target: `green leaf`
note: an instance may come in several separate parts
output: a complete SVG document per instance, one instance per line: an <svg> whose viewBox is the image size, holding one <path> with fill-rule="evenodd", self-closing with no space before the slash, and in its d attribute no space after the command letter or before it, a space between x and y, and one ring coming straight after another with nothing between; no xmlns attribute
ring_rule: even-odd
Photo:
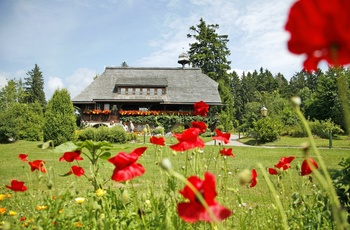
<svg viewBox="0 0 350 230"><path fill-rule="evenodd" d="M109 152L104 152L103 154L99 156L102 160L103 159L107 160L111 157L111 153Z"/></svg>
<svg viewBox="0 0 350 230"><path fill-rule="evenodd" d="M54 147L54 142L51 140L48 141L44 143L43 142L42 149L47 149L51 147L51 146Z"/></svg>
<svg viewBox="0 0 350 230"><path fill-rule="evenodd" d="M65 173L67 174L59 174L59 176L64 177L71 175L73 174L69 172Z"/></svg>
<svg viewBox="0 0 350 230"><path fill-rule="evenodd" d="M58 146L54 149L54 153L61 154L65 153L66 152L71 152L77 150L78 147L72 142L67 142Z"/></svg>

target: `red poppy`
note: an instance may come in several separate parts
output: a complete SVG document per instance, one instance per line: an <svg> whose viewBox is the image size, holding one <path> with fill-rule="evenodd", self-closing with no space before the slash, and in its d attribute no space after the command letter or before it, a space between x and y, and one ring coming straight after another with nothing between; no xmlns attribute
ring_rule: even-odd
<svg viewBox="0 0 350 230"><path fill-rule="evenodd" d="M165 139L163 137L159 137L159 138L155 136L151 136L153 137L150 137L150 143L157 145L159 145L164 146L165 144Z"/></svg>
<svg viewBox="0 0 350 230"><path fill-rule="evenodd" d="M224 149L220 150L220 154L224 156L230 156L234 157L233 153L232 152L232 148L227 149L223 148Z"/></svg>
<svg viewBox="0 0 350 230"><path fill-rule="evenodd" d="M72 162L75 160L82 160L84 159L80 156L81 152L80 150L77 150L73 152L66 152L62 155L63 156L59 158L59 161L63 161Z"/></svg>
<svg viewBox="0 0 350 230"><path fill-rule="evenodd" d="M222 141L226 144L229 143L230 135L230 133L224 133L222 132L218 129L215 130L217 136L212 137L212 139L220 141Z"/></svg>
<svg viewBox="0 0 350 230"><path fill-rule="evenodd" d="M230 210L222 206L215 201L215 197L217 196L216 187L216 183L214 174L206 172L204 176L204 181L199 178L195 176L188 177L188 180L201 194L208 205L210 210L212 211L216 218L216 219L220 221L229 217L232 213ZM209 222L213 221L208 212L196 197L194 192L186 185L183 190L179 192L185 198L189 200L189 202L182 202L178 204L177 209L179 215L184 221L194 223L192 222L203 221Z"/></svg>
<svg viewBox="0 0 350 230"><path fill-rule="evenodd" d="M27 188L24 184L24 182L15 180L12 180L11 182L11 186L6 185L5 187L14 191L19 192L23 192L27 190Z"/></svg>
<svg viewBox="0 0 350 230"><path fill-rule="evenodd" d="M19 154L18 156L20 160L24 162L28 161L27 156L28 158L28 154Z"/></svg>
<svg viewBox="0 0 350 230"><path fill-rule="evenodd" d="M140 164L137 164L136 161L138 160L139 156L141 156L147 148L148 147L142 147L134 149L130 154L129 154L122 152L115 156L107 160L115 166L115 168L111 179L119 182L123 182L134 178L138 176L142 176L145 171L144 167Z"/></svg>
<svg viewBox="0 0 350 230"><path fill-rule="evenodd" d="M306 175L311 174L313 169L309 166L312 165L317 169L318 169L318 164L311 158L307 158L309 159L305 159L302 163L301 170L301 176L305 176Z"/></svg>
<svg viewBox="0 0 350 230"><path fill-rule="evenodd" d="M200 134L201 133L205 133L205 132L207 128L207 126L205 122L199 121L200 122L196 121L193 121L191 124L192 128L196 128L199 129Z"/></svg>
<svg viewBox="0 0 350 230"><path fill-rule="evenodd" d="M192 114L196 115L205 116L203 117L207 116L207 114L209 110L209 105L202 101L198 102L197 101L194 105L194 113Z"/></svg>
<svg viewBox="0 0 350 230"><path fill-rule="evenodd" d="M46 161L40 160L35 160L31 162L28 162L28 163L31 167L31 171L39 170L40 171L46 173L45 162Z"/></svg>
<svg viewBox="0 0 350 230"><path fill-rule="evenodd" d="M174 145L170 146L170 148L176 151L185 151L196 147L203 148L205 144L203 140L198 137L199 133L199 130L196 128L191 128L184 130L182 134L173 134L173 136L175 136L178 140L180 142Z"/></svg>
<svg viewBox="0 0 350 230"><path fill-rule="evenodd" d="M85 174L83 173L85 172L83 168L78 166L75 166L75 165L71 167L71 170L66 174L73 174L79 177Z"/></svg>
<svg viewBox="0 0 350 230"><path fill-rule="evenodd" d="M348 64L350 63L350 16L349 12L350 8L350 1L342 0L335 0L331 1L327 0L299 0L291 7L285 29L290 32L291 36L288 42L288 48L292 53L299 54L306 54L306 59L304 62L304 68L308 70L317 70L317 66L320 60L325 60L331 65L336 65L336 66Z"/></svg>
<svg viewBox="0 0 350 230"><path fill-rule="evenodd" d="M276 169L272 168L268 168L268 170L269 174L274 175L278 175L278 171Z"/></svg>
<svg viewBox="0 0 350 230"><path fill-rule="evenodd" d="M250 184L250 188L255 187L257 183L257 173L255 169L252 169L252 178Z"/></svg>
<svg viewBox="0 0 350 230"><path fill-rule="evenodd" d="M290 157L282 157L276 165L275 163L275 166L276 168L286 170L291 167L290 164L294 159L296 157L292 156Z"/></svg>

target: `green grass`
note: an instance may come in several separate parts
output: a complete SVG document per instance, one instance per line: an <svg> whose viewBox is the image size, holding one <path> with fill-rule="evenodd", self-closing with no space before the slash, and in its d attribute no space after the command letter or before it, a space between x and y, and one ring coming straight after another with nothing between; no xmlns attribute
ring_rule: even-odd
<svg viewBox="0 0 350 230"><path fill-rule="evenodd" d="M151 145L147 139L144 145L142 139L137 143L131 143L114 146L111 152L113 156L122 151L129 152L136 147L149 146L138 162L146 168L145 174L136 178L132 181L140 200L150 199L158 205L160 210L154 210L147 218L149 227L155 225L157 230L162 228L155 221L158 212L167 212L167 207L159 201L173 196L174 200L170 204L174 204L170 210L174 211L175 203L183 199L177 192L185 186L179 181L174 180L159 168L160 159L169 157L175 171L183 174L187 177L193 175L203 178L203 173L208 170L216 175L218 196L216 200L236 213L224 224L229 228L242 229L261 228L277 226L274 222L279 219L277 212L274 205L274 200L257 165L259 163L265 168L274 166L282 156L296 156L292 164L292 168L282 176L283 187L277 180L277 176L269 176L280 193L286 209L288 209L292 194L296 192L310 194L312 190L308 178L299 176L299 168L303 158L302 151L297 148L287 148L233 147L234 158L230 157L225 158L218 155L220 146L206 146L202 152L192 151L185 153L175 153L166 146L162 148ZM58 176L69 171L70 165L66 162L57 161L61 155L55 154L51 149L44 150L40 148L41 142L36 142L19 141L12 144L1 144L0 149L2 160L0 167L0 193L7 193L11 191L4 188L13 179L25 181L28 188L28 192L34 194L36 190L46 195L47 184L50 179L54 184L49 194L54 195L62 195L64 191L69 190L76 196L85 197L94 192L92 186L84 177L78 178L72 175L67 177ZM330 173L340 168L338 164L342 158L350 157L350 149L319 149ZM121 188L129 187L130 183L119 183L109 180L115 167L108 162L103 161L100 177L107 181L104 186L117 194L121 192ZM258 185L254 188L240 185L238 176L245 168L250 170L253 168L257 169L258 175ZM38 159L44 160L48 169L48 173L30 172L28 164L17 159L19 153L27 153L30 161ZM174 212L170 218L179 229L191 229L191 225L178 221L178 216ZM90 164L85 160L80 163L85 170L88 176ZM176 143L176 139L170 137L165 143L170 144ZM211 227L205 224L203 225L192 225L201 229ZM296 145L304 140L296 139L290 146ZM319 189L317 180L314 179L315 189ZM246 209L242 208L241 203L247 204ZM18 197L25 196L22 192ZM187 170L182 168L187 165ZM313 152L309 153L313 156Z"/></svg>
<svg viewBox="0 0 350 230"><path fill-rule="evenodd" d="M266 146L287 147L299 147L304 143L308 143L309 139L306 137L301 138L285 136L281 136L278 140L260 145L261 146ZM350 137L348 136L338 136L332 138L332 148L345 148L350 149ZM316 137L314 139L318 148L329 148L329 139L324 139ZM256 141L252 138L245 137L238 140L244 143L250 145L256 145Z"/></svg>

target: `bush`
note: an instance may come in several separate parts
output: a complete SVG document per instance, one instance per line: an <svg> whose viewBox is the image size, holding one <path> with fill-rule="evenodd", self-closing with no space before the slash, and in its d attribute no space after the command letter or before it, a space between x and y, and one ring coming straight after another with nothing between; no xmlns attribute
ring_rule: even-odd
<svg viewBox="0 0 350 230"><path fill-rule="evenodd" d="M301 123L297 123L289 129L287 134L290 136L295 137L307 137L307 133L305 129Z"/></svg>
<svg viewBox="0 0 350 230"><path fill-rule="evenodd" d="M43 123L42 107L37 103L27 104L15 103L10 107L9 107L3 111L0 115L0 142L6 142L10 139L17 140L40 141L43 137L42 129Z"/></svg>
<svg viewBox="0 0 350 230"><path fill-rule="evenodd" d="M260 144L261 143L271 142L277 139L281 131L283 126L281 122L277 120L273 119L269 117L267 117L254 122L253 123L255 136Z"/></svg>
<svg viewBox="0 0 350 230"><path fill-rule="evenodd" d="M56 90L51 98L48 103L44 121L44 141L52 140L55 146L59 145L65 142L73 140L76 127L76 120L74 112L74 107L70 98L69 92L65 88L60 90Z"/></svg>
<svg viewBox="0 0 350 230"><path fill-rule="evenodd" d="M115 126L111 128L109 128L109 130L108 141L112 143L125 143L127 141L127 137L126 133L123 128L122 126Z"/></svg>
<svg viewBox="0 0 350 230"><path fill-rule="evenodd" d="M151 134L154 135L160 135L164 136L164 128L160 126L157 127L151 131Z"/></svg>
<svg viewBox="0 0 350 230"><path fill-rule="evenodd" d="M341 134L345 132L340 128L340 126L336 124L330 119L326 120L320 120L322 121L316 120L310 122L310 125L311 131L313 135L316 135L322 138L329 138L330 133L331 131L333 135Z"/></svg>
<svg viewBox="0 0 350 230"><path fill-rule="evenodd" d="M171 133L178 133L176 134L182 133L185 129L185 127L181 125L179 126L171 131L173 132Z"/></svg>
<svg viewBox="0 0 350 230"><path fill-rule="evenodd" d="M332 176L333 181L339 200L342 205L347 211L349 215L348 216L348 220L350 223L350 158L346 158L348 159L342 159L342 161L338 164L343 167L339 170Z"/></svg>
<svg viewBox="0 0 350 230"><path fill-rule="evenodd" d="M111 128L110 128L103 126L97 127L99 128L88 127L80 131L78 135L78 140L81 141L91 140L96 141L107 141L111 143L125 143L127 140L127 135L122 126L115 126Z"/></svg>

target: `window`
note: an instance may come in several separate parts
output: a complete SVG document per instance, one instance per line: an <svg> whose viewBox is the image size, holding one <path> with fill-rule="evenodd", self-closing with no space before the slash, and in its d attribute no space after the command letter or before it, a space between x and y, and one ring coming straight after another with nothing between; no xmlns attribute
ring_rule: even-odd
<svg viewBox="0 0 350 230"><path fill-rule="evenodd" d="M143 95L147 95L147 93L148 89L146 88L142 88L142 93Z"/></svg>
<svg viewBox="0 0 350 230"><path fill-rule="evenodd" d="M96 109L99 110L101 109L101 104L97 103L99 104L96 104Z"/></svg>
<svg viewBox="0 0 350 230"><path fill-rule="evenodd" d="M163 93L163 92L162 88L157 88L157 95L162 95Z"/></svg>
<svg viewBox="0 0 350 230"><path fill-rule="evenodd" d="M149 94L152 95L156 94L155 93L155 89L154 88L150 88L149 90Z"/></svg>
<svg viewBox="0 0 350 230"><path fill-rule="evenodd" d="M135 95L140 95L140 88L135 88Z"/></svg>
<svg viewBox="0 0 350 230"><path fill-rule="evenodd" d="M126 88L121 88L121 89L120 93L124 95L126 94Z"/></svg>
<svg viewBox="0 0 350 230"><path fill-rule="evenodd" d="M132 95L133 93L133 88L128 88L128 95Z"/></svg>
<svg viewBox="0 0 350 230"><path fill-rule="evenodd" d="M110 110L110 104L104 104L104 110Z"/></svg>

